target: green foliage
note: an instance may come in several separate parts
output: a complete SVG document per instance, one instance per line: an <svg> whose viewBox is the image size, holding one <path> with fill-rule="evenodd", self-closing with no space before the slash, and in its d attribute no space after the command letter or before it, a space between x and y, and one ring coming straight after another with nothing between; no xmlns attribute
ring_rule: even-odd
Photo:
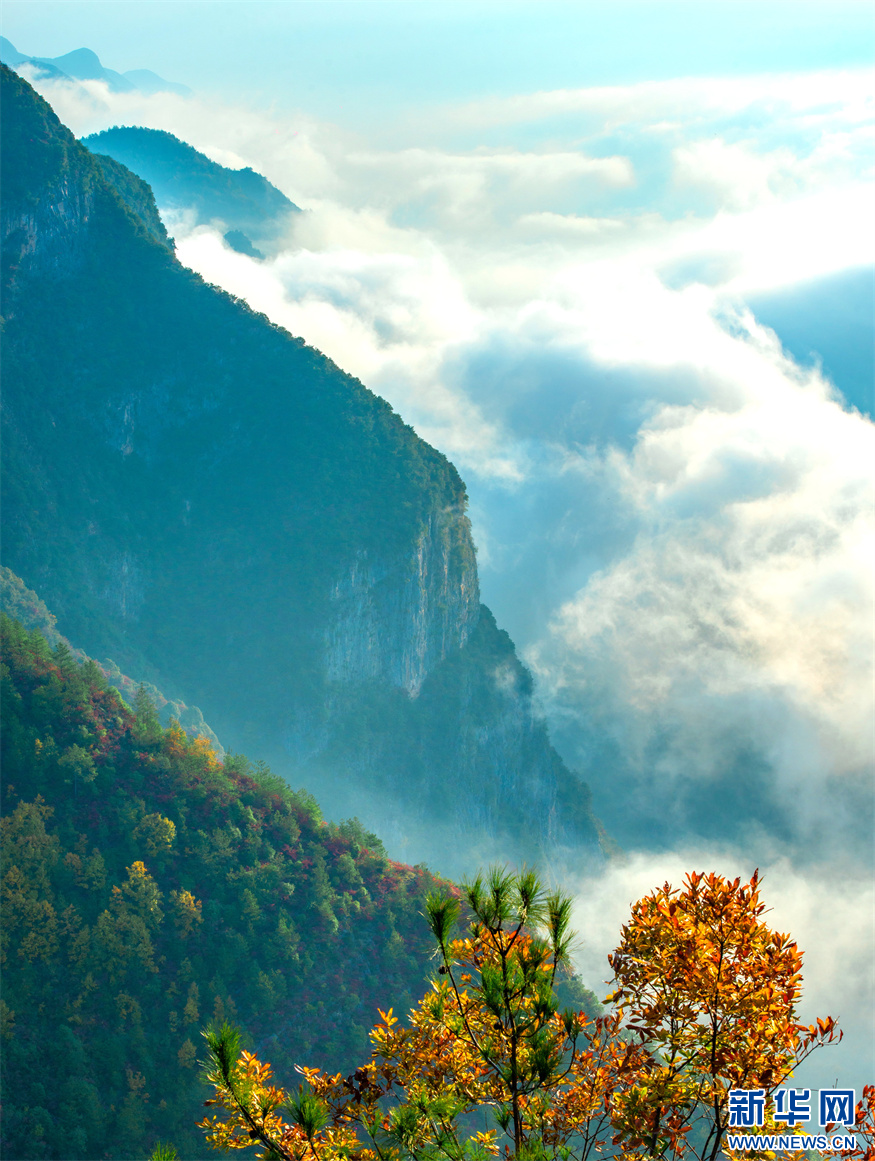
<svg viewBox="0 0 875 1161"><path fill-rule="evenodd" d="M303 1129L308 1141L312 1142L314 1135L326 1125L328 1118L328 1113L324 1104L312 1092L302 1089L298 1095L291 1098L288 1108L291 1121Z"/></svg>
<svg viewBox="0 0 875 1161"><path fill-rule="evenodd" d="M96 159L106 180L119 196L125 205L144 226L151 237L169 249L173 249L173 244L159 215L153 191L149 184L113 157L96 154Z"/></svg>
<svg viewBox="0 0 875 1161"><path fill-rule="evenodd" d="M232 233L246 232L257 237L279 233L298 208L263 176L248 168L233 170L212 161L203 154L166 131L137 127L113 127L83 139L86 146L97 154L108 155L147 182L163 206L192 208L202 224L218 218L232 228Z"/></svg>
<svg viewBox="0 0 875 1161"><path fill-rule="evenodd" d="M508 1036L509 1051L503 1056L467 1017L463 1022L464 1030L480 1053L487 1070L503 1083L508 1099L498 1110L499 1125L514 1138L514 1154L521 1157L525 1140L525 1100L533 1094L556 1086L564 1072L563 1054L551 1029L560 1010L555 986L557 970L569 964L571 898L560 893L547 893L535 871L524 870L516 875L498 866L464 884L464 898L470 911L469 941L453 939L460 910L458 900L445 894L428 895L426 913L456 1000L466 988L475 1008L487 1014L494 1032ZM574 1045L581 1031L577 1016L570 1010L562 1014L566 1035ZM479 980L471 969L473 963L479 970ZM484 949L472 954L471 944Z"/></svg>
<svg viewBox="0 0 875 1161"><path fill-rule="evenodd" d="M391 862L354 819L338 828L324 823L309 794L293 792L267 769L236 754L223 766L204 739L189 739L177 724L163 730L145 694L134 715L92 665L83 665L3 615L2 722L3 803L4 1155L17 1158L128 1158L148 1155L157 1137L169 1138L187 1160L206 1154L193 1127L204 1091L195 1066L197 1030L204 1018L241 1024L246 1045L269 1042L271 1054L286 1070L317 1055L343 1069L361 1056L375 1011L390 1002L410 1003L422 986L430 942L420 902L435 883L426 871Z"/></svg>
<svg viewBox="0 0 875 1161"><path fill-rule="evenodd" d="M109 658L100 666L59 634L56 628L56 618L36 593L26 587L21 579L8 568L0 565L0 609L28 629L37 629L64 656L69 656L85 666L95 682L106 681L120 692L129 704L138 707L138 715L167 727L174 718L183 726L189 735L207 737L221 758L223 751L216 736L204 720L198 707L187 705L180 700L170 700L152 683L136 682L121 672L120 668ZM257 769L264 763L247 763L247 771L257 778ZM278 779L280 786L286 785L282 779Z"/></svg>
<svg viewBox="0 0 875 1161"><path fill-rule="evenodd" d="M156 742L162 734L161 726L155 706L145 687L141 683L136 692L134 704L136 719L134 734L136 740L141 743L147 744Z"/></svg>
<svg viewBox="0 0 875 1161"><path fill-rule="evenodd" d="M180 1161L178 1152L173 1144L162 1142L158 1142L149 1157L149 1161Z"/></svg>
<svg viewBox="0 0 875 1161"><path fill-rule="evenodd" d="M22 580L11 569L0 565L0 609L29 630L37 629L54 646L60 638L56 628L56 618L37 594L25 586Z"/></svg>

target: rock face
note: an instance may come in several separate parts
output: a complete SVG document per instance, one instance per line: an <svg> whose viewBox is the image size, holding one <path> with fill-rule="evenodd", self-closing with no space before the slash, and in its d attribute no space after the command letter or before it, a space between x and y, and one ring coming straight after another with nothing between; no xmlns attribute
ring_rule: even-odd
<svg viewBox="0 0 875 1161"><path fill-rule="evenodd" d="M483 605L465 648L452 652L429 673L416 697L404 696L381 683L336 690L332 702L333 737L325 741L323 783L330 791L338 781L351 788L351 808L401 853L444 868L447 873L463 874L491 862L509 860L546 863L556 875L588 865L608 842L591 813L589 789L568 771L551 745L546 727L533 702L531 676L518 660L509 636L498 628L490 611ZM391 722L391 730L374 728L380 722Z"/></svg>
<svg viewBox="0 0 875 1161"><path fill-rule="evenodd" d="M132 678L152 682L170 699L198 704L224 745L270 761L284 777L307 784L333 818L356 813L410 861L428 858L441 871L471 870L483 859L601 859L598 825L589 811L587 788L560 762L533 707L530 678L480 599L464 486L452 464L416 436L386 404L311 348L180 266L154 219L154 203L120 165L108 170L82 147L20 78L3 70L4 172L17 175L4 189L6 339L3 412L3 540L5 561L51 608L64 635L98 660L109 656Z"/></svg>
<svg viewBox="0 0 875 1161"><path fill-rule="evenodd" d="M458 544L461 525L459 512L430 513L414 544L412 554L400 578L388 568L385 559L370 559L366 552L357 553L347 570L331 585L329 621L325 631L325 660L327 681L347 685L379 680L417 697L428 674L446 657L465 646L479 617L479 584L469 541Z"/></svg>
<svg viewBox="0 0 875 1161"><path fill-rule="evenodd" d="M89 169L63 141L55 142L50 119L41 107L31 116L27 96L17 85L4 86L4 99L10 103L3 111L4 154L16 157L18 164L4 174L4 211L2 217L2 238L6 271L11 275L20 263L28 263L33 271L48 272L61 266L72 273L81 259L89 221L94 203L94 185L89 179ZM25 160L32 151L34 140L38 143L39 155Z"/></svg>
<svg viewBox="0 0 875 1161"><path fill-rule="evenodd" d="M82 225L88 221L93 199L86 193L69 189L69 184L65 182L40 205L4 219L4 244L19 261L29 261L32 269L50 270L63 264L70 273L74 272L81 256Z"/></svg>

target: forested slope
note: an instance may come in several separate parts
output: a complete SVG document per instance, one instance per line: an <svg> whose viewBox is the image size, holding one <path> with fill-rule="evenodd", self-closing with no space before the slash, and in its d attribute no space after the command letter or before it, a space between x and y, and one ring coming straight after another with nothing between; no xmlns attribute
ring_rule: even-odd
<svg viewBox="0 0 875 1161"><path fill-rule="evenodd" d="M299 208L265 178L250 168L231 169L215 162L167 131L131 126L117 126L85 137L83 143L97 155L107 155L149 183L162 207L185 210L192 214L196 224L218 223L227 229L241 231L260 243L269 242L288 230Z"/></svg>
<svg viewBox="0 0 875 1161"><path fill-rule="evenodd" d="M190 737L205 737L220 759L224 756L224 749L215 733L205 721L199 707L189 705L178 699L170 700L154 684L137 680L124 673L111 658L97 664L103 677L132 705L143 690L159 713L159 719L166 728L175 718ZM29 630L37 629L52 647L64 645L78 662L84 663L88 656L57 631L57 620L37 594L31 590L7 567L0 565L0 610Z"/></svg>
<svg viewBox="0 0 875 1161"><path fill-rule="evenodd" d="M172 1138L185 1159L205 1155L202 1137L194 1128L204 1095L196 1069L201 1027L214 1016L235 1019L286 1074L312 1058L340 1070L367 1056L366 1034L379 1006L405 1009L423 988L430 942L421 914L423 894L436 883L427 872L388 861L377 838L356 822L326 826L310 794L292 792L263 766L234 755L219 763L205 739L190 740L178 726L163 730L147 698L134 714L106 684L94 662L78 665L63 642L53 650L40 633L2 616L3 909L3 1155L8 1158L145 1158L156 1138Z"/></svg>

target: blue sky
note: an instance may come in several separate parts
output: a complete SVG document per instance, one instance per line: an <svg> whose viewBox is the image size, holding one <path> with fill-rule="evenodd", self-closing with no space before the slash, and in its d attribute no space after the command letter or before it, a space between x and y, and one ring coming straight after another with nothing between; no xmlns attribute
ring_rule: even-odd
<svg viewBox="0 0 875 1161"><path fill-rule="evenodd" d="M7 0L3 7L3 32L22 52L54 57L84 45L95 50L107 66L121 71L144 67L203 91L222 90L226 95L306 105L312 114L359 126L376 114L393 116L401 103L419 105L533 91L709 75L738 76L752 73L860 66L871 62L875 53L875 16L869 3L753 2L688 2L536 3L320 2L174 3L146 0L95 3Z"/></svg>
<svg viewBox="0 0 875 1161"><path fill-rule="evenodd" d="M314 344L376 391L457 464L468 486L484 597L535 672L539 694L564 755L592 783L596 807L633 854L596 892L582 891L580 919L609 948L630 898L690 866L772 874L777 914L811 950L810 1000L823 1015L838 989L851 1019L844 1058L871 1073L875 1002L872 863L873 354L875 11L870 4L314 4L9 3L2 30L21 52L50 57L87 45L112 69L147 68L194 89L192 96L113 94L100 84L38 86L77 135L125 123L168 129L227 166L253 165L306 211L262 263L227 249L220 221L206 226L164 208L181 260Z"/></svg>

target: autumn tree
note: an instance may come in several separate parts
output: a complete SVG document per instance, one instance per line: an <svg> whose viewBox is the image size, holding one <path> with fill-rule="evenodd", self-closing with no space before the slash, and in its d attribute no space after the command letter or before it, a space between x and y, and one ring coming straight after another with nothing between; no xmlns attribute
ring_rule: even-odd
<svg viewBox="0 0 875 1161"><path fill-rule="evenodd" d="M640 1071L647 1053L619 1037L617 1017L589 1018L585 1012L560 1011L554 984L568 960L570 899L545 892L535 873L512 874L494 870L466 885L462 901L453 894L429 896L425 906L440 961L436 979L403 1028L390 1009L372 1031L373 1058L347 1078L304 1066L299 1069L311 1086L293 1098L272 1083L270 1068L239 1048L239 1034L227 1027L206 1032L210 1060L206 1072L224 1116L210 1116L201 1124L215 1148L242 1148L260 1142L264 1158L328 1160L342 1156L392 1158L474 1158L499 1153L502 1134L507 1155L530 1158L573 1156L581 1160L611 1140L611 1103L617 1091ZM475 1132L470 1115L491 1110L494 1127ZM456 930L464 906L470 916L461 936Z"/></svg>
<svg viewBox="0 0 875 1161"><path fill-rule="evenodd" d="M831 1017L808 1027L798 1024L797 1005L801 990L802 955L790 935L773 930L761 919L766 909L760 897L758 871L748 883L700 873L687 874L681 890L666 884L634 904L629 923L622 928L621 944L609 958L616 988L607 998L622 1016L624 1028L649 1050L648 1066L632 1086L619 1095L614 1120L627 1154L651 1157L693 1156L712 1161L721 1153L728 1122L729 1091L733 1089L763 1089L767 1099L818 1045L842 1038Z"/></svg>
<svg viewBox="0 0 875 1161"><path fill-rule="evenodd" d="M372 1033L376 1059L393 1064L406 1092L422 1093L424 1085L431 1100L456 1092L460 1113L474 1107L489 1107L517 1156L553 1155L574 1140L581 1158L599 1143L599 1131L610 1127L605 1115L611 1093L623 1076L630 1077L638 1064L635 1051L617 1039L616 1020L590 1020L584 1012L560 1011L555 987L557 971L569 967L571 899L559 893L546 894L534 872L513 875L495 868L464 887L464 900L471 917L465 936L454 935L462 907L456 897L430 898L425 905L441 962L438 983L412 1015L410 1030L396 1030L388 1019Z"/></svg>
<svg viewBox="0 0 875 1161"><path fill-rule="evenodd" d="M853 1129L857 1143L853 1150L847 1150L842 1153L830 1152L825 1155L832 1156L844 1156L850 1161L875 1161L875 1085L865 1085L862 1091L861 1099L856 1105Z"/></svg>

